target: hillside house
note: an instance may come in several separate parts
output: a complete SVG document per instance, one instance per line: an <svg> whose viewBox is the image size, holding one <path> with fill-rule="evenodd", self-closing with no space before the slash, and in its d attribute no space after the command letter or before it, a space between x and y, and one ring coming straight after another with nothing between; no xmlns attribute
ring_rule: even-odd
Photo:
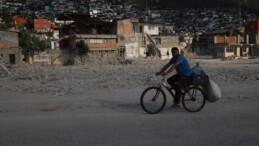
<svg viewBox="0 0 259 146"><path fill-rule="evenodd" d="M72 13L71 17L74 21L75 22L64 26L60 28L60 38L58 41L60 45L60 50L69 50L75 52L76 52L77 49L75 44L81 40L83 40L87 46L88 46L90 51L84 62L84 63L89 62L95 63L97 62L101 63L112 62L116 61L118 56L117 57L118 52L117 47L117 27L116 23L104 22L96 18L92 18L88 15L73 15Z"/></svg>
<svg viewBox="0 0 259 146"><path fill-rule="evenodd" d="M182 48L179 44L178 38L177 40L176 37L166 36L160 36L159 33L159 24L146 22L140 20L136 18L130 18L128 19L121 20L117 22L118 46L118 47L120 51L120 57L123 58L127 59L132 58L137 58L151 56L158 56L159 58L166 59L170 58L171 54L168 57L168 51L170 54L169 50L173 47L177 47ZM154 44L155 43L158 49L155 48ZM151 37L154 42L154 43L150 39ZM149 34L150 38L148 36Z"/></svg>
<svg viewBox="0 0 259 146"><path fill-rule="evenodd" d="M245 26L245 35L246 33L249 37L249 42L255 44L254 50L251 52L253 57L253 55L259 56L259 19L257 19L257 20L250 23Z"/></svg>
<svg viewBox="0 0 259 146"><path fill-rule="evenodd" d="M51 25L49 21L47 20L49 19L38 18L40 19L34 19L34 29L38 32L46 32L50 31L51 27Z"/></svg>
<svg viewBox="0 0 259 146"><path fill-rule="evenodd" d="M240 58L240 57L244 58L248 58L251 54L250 55L253 46L254 45L249 43L249 39L248 34L246 37L240 37L242 36L239 35L235 36L214 36L214 40L213 49L214 51L213 56L216 58L236 58ZM245 42L244 39L244 38L245 38Z"/></svg>
<svg viewBox="0 0 259 146"><path fill-rule="evenodd" d="M14 20L14 21L16 25L22 25L26 24L26 19L21 16L16 15L11 18Z"/></svg>

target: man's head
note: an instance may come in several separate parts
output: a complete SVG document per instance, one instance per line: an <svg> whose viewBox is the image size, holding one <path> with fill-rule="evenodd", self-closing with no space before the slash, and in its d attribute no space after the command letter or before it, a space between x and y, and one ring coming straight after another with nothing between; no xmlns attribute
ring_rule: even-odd
<svg viewBox="0 0 259 146"><path fill-rule="evenodd" d="M179 49L177 47L173 47L171 50L171 52L173 56L173 57L177 57L179 54Z"/></svg>

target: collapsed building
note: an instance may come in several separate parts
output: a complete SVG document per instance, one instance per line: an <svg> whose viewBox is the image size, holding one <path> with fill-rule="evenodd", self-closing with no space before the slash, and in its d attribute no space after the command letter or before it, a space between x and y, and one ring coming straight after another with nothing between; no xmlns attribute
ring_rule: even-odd
<svg viewBox="0 0 259 146"><path fill-rule="evenodd" d="M254 44L249 42L249 35L245 34L244 32L244 28L238 28L240 29L235 29L217 30L209 32L207 32L197 38L196 39L192 46L192 51L193 51L200 55L211 55L215 58L229 58L233 59L238 58L248 58L252 56L252 52L254 51Z"/></svg>
<svg viewBox="0 0 259 146"><path fill-rule="evenodd" d="M76 15L70 14L69 17L73 19L74 22L68 25L64 25L64 26L60 28L60 39L58 40L59 44L60 50L68 52L73 58L72 62L77 64L79 62L79 58L75 55L76 51L76 43L83 40L89 49L88 55L83 57L84 59L80 61L83 63L91 62L94 63L100 62L98 63L112 63L116 61L118 56L117 43L117 27L116 23L112 22L104 22L96 18L92 18L88 15Z"/></svg>
<svg viewBox="0 0 259 146"><path fill-rule="evenodd" d="M15 65L18 64L18 65L22 63L22 52L20 48L19 49L19 44L18 33L14 32L4 31L0 31L0 61L1 65L3 63L11 65Z"/></svg>
<svg viewBox="0 0 259 146"><path fill-rule="evenodd" d="M120 57L126 59L145 57L150 56L154 56L158 57L162 59L167 59L171 58L172 55L170 49L173 47L178 47L179 49L183 49L184 47L179 43L178 38L179 37L167 36L161 36L159 33L159 25L160 24L143 21L141 21L137 18L131 18L127 19L121 20L117 22L118 46L119 51L120 53Z"/></svg>
<svg viewBox="0 0 259 146"><path fill-rule="evenodd" d="M235 36L214 36L214 43L212 46L214 51L213 56L213 57L218 58L229 58L233 59L238 58L249 58L250 55L251 57L251 52L253 48L253 44L250 44L249 42L248 35L244 36L246 37L242 37L239 35Z"/></svg>

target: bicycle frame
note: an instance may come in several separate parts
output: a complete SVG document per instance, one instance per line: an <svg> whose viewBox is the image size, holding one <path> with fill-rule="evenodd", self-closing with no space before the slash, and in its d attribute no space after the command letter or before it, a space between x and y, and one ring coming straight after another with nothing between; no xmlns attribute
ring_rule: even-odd
<svg viewBox="0 0 259 146"><path fill-rule="evenodd" d="M166 87L164 88L167 89L167 90L171 95L174 99L175 97L175 95L172 91L173 88L174 90L174 87L168 86L165 82L165 77L164 74L160 85L159 86L159 90L156 94L152 100L153 101L155 101L160 93L162 89L162 87ZM183 85L182 87L185 93L188 93L190 97L194 97L192 96L190 95L194 95L192 94L188 91L187 86ZM187 99L186 101L188 101Z"/></svg>
<svg viewBox="0 0 259 146"><path fill-rule="evenodd" d="M165 76L163 76L160 86L159 86L162 91L162 86L166 88L164 89L168 89L166 90L171 94L174 99L175 97L175 95L172 91L173 87L169 86L165 83Z"/></svg>

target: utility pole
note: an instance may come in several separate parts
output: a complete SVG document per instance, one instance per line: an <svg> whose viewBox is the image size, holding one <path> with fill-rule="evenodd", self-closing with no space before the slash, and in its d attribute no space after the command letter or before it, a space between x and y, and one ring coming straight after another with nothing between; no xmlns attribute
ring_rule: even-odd
<svg viewBox="0 0 259 146"><path fill-rule="evenodd" d="M148 21L148 0L146 0L146 21Z"/></svg>
<svg viewBox="0 0 259 146"><path fill-rule="evenodd" d="M239 27L241 27L241 2L239 0Z"/></svg>

